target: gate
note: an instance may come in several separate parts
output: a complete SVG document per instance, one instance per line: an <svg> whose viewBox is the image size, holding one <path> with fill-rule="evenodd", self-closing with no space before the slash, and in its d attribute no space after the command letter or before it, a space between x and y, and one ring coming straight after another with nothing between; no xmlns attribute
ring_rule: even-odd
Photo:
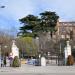
<svg viewBox="0 0 75 75"><path fill-rule="evenodd" d="M64 56L62 52L61 54L53 55L48 56L47 61L47 65L50 66L60 66L64 65Z"/></svg>

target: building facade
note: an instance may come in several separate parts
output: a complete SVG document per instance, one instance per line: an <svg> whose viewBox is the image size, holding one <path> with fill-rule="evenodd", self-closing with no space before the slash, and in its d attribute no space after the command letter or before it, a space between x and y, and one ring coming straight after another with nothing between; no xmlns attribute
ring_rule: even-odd
<svg viewBox="0 0 75 75"><path fill-rule="evenodd" d="M75 22L58 22L57 25L57 29L58 27L57 31L57 35L61 38L65 38L74 39L75 37Z"/></svg>

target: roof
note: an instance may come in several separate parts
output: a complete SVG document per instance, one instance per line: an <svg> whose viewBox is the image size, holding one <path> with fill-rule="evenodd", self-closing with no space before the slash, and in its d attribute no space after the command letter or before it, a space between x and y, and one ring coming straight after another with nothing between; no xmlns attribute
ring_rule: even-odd
<svg viewBox="0 0 75 75"><path fill-rule="evenodd" d="M59 22L60 26L62 25L67 26L75 26L75 21L70 21L72 22Z"/></svg>

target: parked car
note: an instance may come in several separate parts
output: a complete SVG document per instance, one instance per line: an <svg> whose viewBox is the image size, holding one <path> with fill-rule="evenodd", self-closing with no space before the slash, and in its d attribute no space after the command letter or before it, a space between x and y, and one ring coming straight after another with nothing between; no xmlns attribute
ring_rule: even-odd
<svg viewBox="0 0 75 75"><path fill-rule="evenodd" d="M40 66L40 64L39 59L35 59L35 66Z"/></svg>
<svg viewBox="0 0 75 75"><path fill-rule="evenodd" d="M28 60L27 64L32 65L36 64L35 63L35 59L31 59L29 60Z"/></svg>
<svg viewBox="0 0 75 75"><path fill-rule="evenodd" d="M27 63L27 64L32 65L39 66L39 60L37 59L30 59Z"/></svg>

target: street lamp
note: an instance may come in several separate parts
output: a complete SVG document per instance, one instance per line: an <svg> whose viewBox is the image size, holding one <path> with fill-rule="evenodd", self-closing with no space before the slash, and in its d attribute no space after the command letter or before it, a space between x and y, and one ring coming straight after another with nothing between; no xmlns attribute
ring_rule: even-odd
<svg viewBox="0 0 75 75"><path fill-rule="evenodd" d="M0 56L1 68L2 66L2 43L0 43Z"/></svg>

